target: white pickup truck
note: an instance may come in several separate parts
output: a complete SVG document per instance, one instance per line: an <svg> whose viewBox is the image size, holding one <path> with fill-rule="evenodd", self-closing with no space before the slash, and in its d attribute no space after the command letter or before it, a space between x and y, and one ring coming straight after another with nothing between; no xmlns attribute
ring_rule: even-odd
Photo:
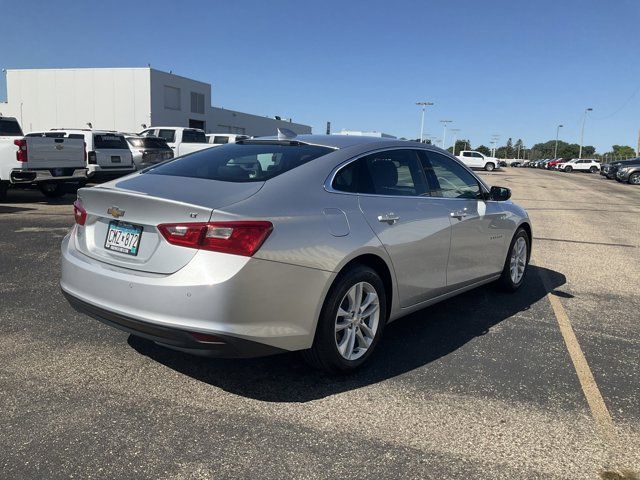
<svg viewBox="0 0 640 480"><path fill-rule="evenodd" d="M192 128L176 127L152 127L141 132L139 136L154 136L164 138L169 146L174 151L174 157L180 156L197 151L213 147L215 146L208 142L204 130Z"/></svg>
<svg viewBox="0 0 640 480"><path fill-rule="evenodd" d="M13 185L17 186L36 185L46 197L59 197L68 192L65 184L72 183L79 184L87 179L87 170L85 164L85 145L82 137L68 136L59 132L35 132L24 135L18 122L14 117L0 117L0 200L5 196L9 187Z"/></svg>
<svg viewBox="0 0 640 480"><path fill-rule="evenodd" d="M476 169L483 169L487 171L492 171L498 168L500 168L498 159L491 157L486 156L481 153L477 151L462 151L455 157L457 158L468 167Z"/></svg>

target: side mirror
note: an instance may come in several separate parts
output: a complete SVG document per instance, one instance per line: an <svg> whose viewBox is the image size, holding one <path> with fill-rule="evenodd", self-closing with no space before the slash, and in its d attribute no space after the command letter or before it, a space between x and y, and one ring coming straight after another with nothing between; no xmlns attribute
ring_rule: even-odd
<svg viewBox="0 0 640 480"><path fill-rule="evenodd" d="M489 193L489 199L495 201L505 201L511 198L511 191L509 188L496 186L492 186Z"/></svg>

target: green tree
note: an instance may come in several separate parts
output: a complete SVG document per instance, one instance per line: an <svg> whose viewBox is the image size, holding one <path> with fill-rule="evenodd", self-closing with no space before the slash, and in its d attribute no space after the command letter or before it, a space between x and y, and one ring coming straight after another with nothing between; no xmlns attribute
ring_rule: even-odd
<svg viewBox="0 0 640 480"><path fill-rule="evenodd" d="M616 157L635 157L636 153L634 149L630 146L616 145L612 145L612 152L607 152L607 155L612 155Z"/></svg>
<svg viewBox="0 0 640 480"><path fill-rule="evenodd" d="M477 147L476 146L475 150L481 153L486 156L490 156L491 155L491 151L488 147L484 145L481 145Z"/></svg>
<svg viewBox="0 0 640 480"><path fill-rule="evenodd" d="M504 158L512 158L514 157L513 152L514 154L513 148L513 144L511 136L507 141L505 148L504 154Z"/></svg>

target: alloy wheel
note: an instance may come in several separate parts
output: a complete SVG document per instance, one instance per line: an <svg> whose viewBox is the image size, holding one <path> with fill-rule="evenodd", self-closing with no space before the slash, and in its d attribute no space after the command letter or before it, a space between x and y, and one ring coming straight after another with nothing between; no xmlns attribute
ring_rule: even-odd
<svg viewBox="0 0 640 480"><path fill-rule="evenodd" d="M513 283L518 284L524 275L527 258L527 244L525 238L519 237L514 244L511 254L510 263L510 276Z"/></svg>
<svg viewBox="0 0 640 480"><path fill-rule="evenodd" d="M633 173L629 178L629 183L636 185L640 185L640 174L638 173Z"/></svg>
<svg viewBox="0 0 640 480"><path fill-rule="evenodd" d="M347 292L340 303L335 320L335 340L338 351L344 359L353 361L363 356L372 344L379 326L380 310L380 302L375 288L367 282L359 282L352 286Z"/></svg>

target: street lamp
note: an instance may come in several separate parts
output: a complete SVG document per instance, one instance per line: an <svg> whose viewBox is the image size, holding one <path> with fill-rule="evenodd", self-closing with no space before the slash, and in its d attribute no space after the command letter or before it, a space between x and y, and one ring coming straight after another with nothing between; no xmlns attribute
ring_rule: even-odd
<svg viewBox="0 0 640 480"><path fill-rule="evenodd" d="M557 131L556 136L554 154L554 161L557 157L558 140L559 134L559 129L564 127L562 126L564 125L560 124L557 127Z"/></svg>
<svg viewBox="0 0 640 480"><path fill-rule="evenodd" d="M456 128L457 129L451 129L451 131L453 134L453 139L452 154L455 156L456 143L457 139L457 133L460 132L460 129Z"/></svg>
<svg viewBox="0 0 640 480"><path fill-rule="evenodd" d="M586 120L587 114L589 111L593 111L593 108L586 108L584 112L582 125L581 132L580 142L579 153L579 159L581 159L583 144L584 131Z"/></svg>
<svg viewBox="0 0 640 480"><path fill-rule="evenodd" d="M497 145L497 142L500 137L500 135L498 134L493 134L492 137L492 142L491 142L494 146L492 150L492 157L495 157L495 145Z"/></svg>
<svg viewBox="0 0 640 480"><path fill-rule="evenodd" d="M421 119L420 138L420 142L423 143L423 138L424 118L425 110L427 106L433 106L434 104L433 102L429 102L423 101L421 102L416 102L416 106L417 105L422 107Z"/></svg>
<svg viewBox="0 0 640 480"><path fill-rule="evenodd" d="M443 123L444 126L443 135L441 148L444 149L445 147L446 136L446 132L447 124L452 122L452 120L442 120L439 122Z"/></svg>

